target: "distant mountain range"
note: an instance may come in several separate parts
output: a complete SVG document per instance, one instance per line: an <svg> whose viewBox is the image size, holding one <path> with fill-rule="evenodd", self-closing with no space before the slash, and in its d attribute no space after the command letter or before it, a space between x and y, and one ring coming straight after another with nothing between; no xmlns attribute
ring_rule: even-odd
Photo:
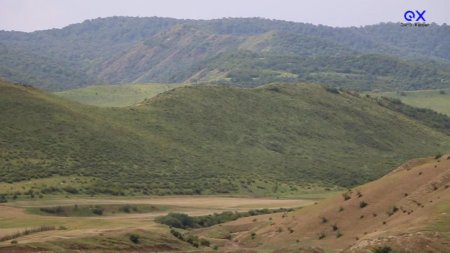
<svg viewBox="0 0 450 253"><path fill-rule="evenodd" d="M305 81L358 90L408 90L450 87L450 26L433 24L427 28L403 27L395 23L388 23L362 27L338 28L256 18L233 18L213 20L184 20L154 17L148 18L112 17L90 20L62 28L29 33L0 31L0 77L15 82L29 84L49 90L63 90L103 83L141 83L148 82L171 83L211 83L252 87L275 82L291 83Z"/></svg>

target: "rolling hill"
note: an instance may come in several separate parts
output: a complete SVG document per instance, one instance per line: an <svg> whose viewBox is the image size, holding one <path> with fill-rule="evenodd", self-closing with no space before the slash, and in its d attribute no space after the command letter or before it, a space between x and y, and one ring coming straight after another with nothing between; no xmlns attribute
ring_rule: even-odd
<svg viewBox="0 0 450 253"><path fill-rule="evenodd" d="M180 86L182 84L127 84L123 85L94 85L86 87L54 93L56 95L72 101L76 101L80 103L90 105L102 107L119 107L130 106L157 95L158 94Z"/></svg>
<svg viewBox="0 0 450 253"><path fill-rule="evenodd" d="M2 82L0 86L0 179L5 183L57 176L77 176L86 178L87 182L71 189L53 187L34 189L35 193L124 194L231 194L291 196L301 192L354 186L380 177L403 160L450 150L450 138L443 125L450 119L424 112L428 125L421 123L424 117L413 119L414 107L404 112L398 108L394 110L375 99L314 85L271 85L253 89L212 86L190 86L175 88L130 107L120 108L101 108L78 104L36 89ZM4 193L10 197L18 193L14 191ZM27 195L35 195L27 190Z"/></svg>
<svg viewBox="0 0 450 253"><path fill-rule="evenodd" d="M15 82L36 85L47 90L58 91L102 83L211 83L252 87L275 82L279 83L318 82L332 86L361 90L406 90L446 88L450 87L450 50L447 43L450 33L449 26L433 24L425 29L408 29L394 23L381 24L356 28L336 28L307 24L255 18L236 18L212 20L181 20L166 18L111 17L89 20L60 29L45 30L29 33L0 31L0 77Z"/></svg>
<svg viewBox="0 0 450 253"><path fill-rule="evenodd" d="M329 252L409 252L413 253L432 252L441 253L450 252L450 187L450 160L448 155L437 157L411 160L385 176L373 182L359 186L335 197L290 213L280 214L271 214L255 217L244 218L231 222L192 232L208 239L212 243L220 245L223 250L244 249L250 252L262 251L275 252L306 252L310 253Z"/></svg>

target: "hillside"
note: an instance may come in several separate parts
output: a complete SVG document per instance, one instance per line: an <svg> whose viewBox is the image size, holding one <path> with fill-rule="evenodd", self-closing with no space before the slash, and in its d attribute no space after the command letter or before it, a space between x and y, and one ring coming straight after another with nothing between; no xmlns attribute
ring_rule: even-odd
<svg viewBox="0 0 450 253"><path fill-rule="evenodd" d="M149 18L112 17L89 20L60 29L47 30L30 33L0 31L0 77L15 82L36 85L47 90L58 91L102 83L212 83L252 87L275 82L291 83L306 82L318 82L337 87L343 87L358 90L405 90L449 88L450 49L445 41L450 35L450 26L433 24L425 29L406 29L398 24L391 23L355 28L336 28L307 24L255 18L236 18L212 20L181 20L155 17Z"/></svg>
<svg viewBox="0 0 450 253"><path fill-rule="evenodd" d="M69 100L76 101L83 104L92 105L102 107L121 107L134 105L148 98L150 98L168 90L181 86L180 84L127 84L123 85L96 85L70 90L59 92L55 92L54 94Z"/></svg>
<svg viewBox="0 0 450 253"><path fill-rule="evenodd" d="M450 138L439 124L427 126L407 116L380 105L372 99L315 85L272 85L254 89L245 89L213 86L181 87L165 92L131 107L121 108L99 108L77 104L35 89L1 82L0 87L0 162L0 177L3 182L14 182L36 178L73 175L87 178L74 189L63 189L59 186L34 190L45 194L63 192L87 194L243 194L288 196L324 188L349 187L380 177L403 160L450 150ZM435 120L433 116L427 118L431 123ZM14 195L15 191L11 190L7 195Z"/></svg>
<svg viewBox="0 0 450 253"><path fill-rule="evenodd" d="M418 159L407 162L387 175L373 182L355 188L338 196L304 208L297 211L284 214L272 214L246 218L205 229L201 229L193 232L201 236L206 237L213 243L221 245L223 250L242 249L249 251L261 250L273 252L300 252L327 252L409 252L413 253L432 252L441 253L450 252L450 193L450 161L449 156L445 155L440 157L432 158Z"/></svg>

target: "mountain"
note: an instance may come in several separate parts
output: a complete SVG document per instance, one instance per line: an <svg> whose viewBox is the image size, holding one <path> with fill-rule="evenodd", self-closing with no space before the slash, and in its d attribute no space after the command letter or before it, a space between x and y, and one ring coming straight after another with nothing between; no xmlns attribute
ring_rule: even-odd
<svg viewBox="0 0 450 253"><path fill-rule="evenodd" d="M415 119L414 108L406 110L394 109L374 98L309 84L287 85L272 85L249 89L215 86L188 86L172 89L133 106L121 108L98 108L71 102L34 88L0 82L0 177L2 182L14 182L33 179L72 175L86 177L90 183L70 191L86 194L227 194L225 193L288 196L298 192L324 188L349 187L378 178L406 159L450 150L450 138L445 126L450 120L445 115L433 114L423 117L428 111L421 111Z"/></svg>
<svg viewBox="0 0 450 253"><path fill-rule="evenodd" d="M217 245L221 245L221 250L245 249L249 252L265 251L276 252L305 252L309 253L340 252L346 253L353 252L364 253L379 252L409 252L413 253L432 252L441 253L450 252L450 187L450 160L448 155L431 158L417 159L409 161L385 176L373 182L359 186L342 194L296 211L283 214L271 214L255 217L242 218L238 220L193 232Z"/></svg>
<svg viewBox="0 0 450 253"><path fill-rule="evenodd" d="M212 20L183 20L153 17L149 18L113 17L90 20L60 29L45 30L29 33L0 31L0 77L11 81L28 84L53 91L71 89L100 83L147 83L151 82L166 83L211 83L252 87L275 82L291 83L306 82L320 82L331 86L360 90L410 90L436 88L448 88L450 84L450 49L447 42L450 37L450 26L433 24L424 29L406 28L394 23L381 24L356 28L336 28L300 23L254 18L235 18Z"/></svg>

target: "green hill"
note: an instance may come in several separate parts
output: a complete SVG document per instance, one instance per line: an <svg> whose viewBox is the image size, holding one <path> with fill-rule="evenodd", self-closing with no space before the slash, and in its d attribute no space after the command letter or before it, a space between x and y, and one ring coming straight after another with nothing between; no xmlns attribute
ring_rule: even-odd
<svg viewBox="0 0 450 253"><path fill-rule="evenodd" d="M87 194L101 193L114 194L225 194L290 195L316 187L347 187L362 183L384 175L389 170L408 158L450 151L450 137L446 134L378 104L376 100L315 85L272 85L254 89L208 86L187 86L170 90L145 101L136 106L121 108L101 108L77 104L35 89L1 82L0 87L0 177L2 182L13 182L35 178L72 175L93 178L88 184L69 191ZM59 189L45 189L48 193Z"/></svg>
<svg viewBox="0 0 450 253"><path fill-rule="evenodd" d="M166 18L111 17L89 20L62 28L29 33L0 31L0 77L11 81L34 85L48 90L59 91L102 83L116 84L121 83L212 83L251 87L272 83L318 82L333 86L362 90L382 89L387 91L446 88L450 87L450 49L447 42L450 37L450 26L433 24L425 29L406 29L399 24L391 23L355 28L336 28L300 23L254 18L236 18L212 20L181 20Z"/></svg>
<svg viewBox="0 0 450 253"><path fill-rule="evenodd" d="M96 85L70 90L59 92L55 92L54 94L67 99L79 102L83 104L105 107L121 107L133 105L142 101L147 98L155 96L158 94L177 87L181 86L181 84L126 84L124 85Z"/></svg>

